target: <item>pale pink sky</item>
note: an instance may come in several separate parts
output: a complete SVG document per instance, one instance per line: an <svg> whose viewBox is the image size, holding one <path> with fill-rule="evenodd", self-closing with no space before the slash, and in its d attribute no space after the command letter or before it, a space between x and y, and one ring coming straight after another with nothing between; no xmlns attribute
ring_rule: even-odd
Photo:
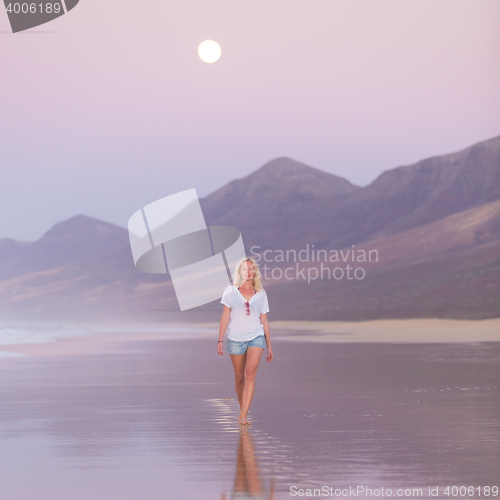
<svg viewBox="0 0 500 500"><path fill-rule="evenodd" d="M367 185L385 170L437 155L455 151L500 134L500 2L496 0L314 0L192 1L144 2L125 0L81 0L75 9L55 21L23 33L11 34L5 10L0 8L0 214L0 236L33 241L58 222L81 213L124 226L137 209L161 197L194 187L202 197L231 180L245 176L275 157L286 156L346 178L357 185ZM222 46L222 56L216 64L202 63L197 54L198 44L212 38Z"/></svg>

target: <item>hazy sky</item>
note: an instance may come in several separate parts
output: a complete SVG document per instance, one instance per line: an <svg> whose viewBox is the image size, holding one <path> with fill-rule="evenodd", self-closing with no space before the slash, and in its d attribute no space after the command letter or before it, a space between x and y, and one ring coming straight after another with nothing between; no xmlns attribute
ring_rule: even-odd
<svg viewBox="0 0 500 500"><path fill-rule="evenodd" d="M0 236L35 241L55 223L81 213L126 227L128 219L139 208L162 197L194 187L201 198L233 179L245 176L275 157L285 156L338 175L364 187L383 171L436 155L456 151L500 134L500 2L496 0L313 0L252 0L143 2L127 0L82 0L71 12L52 22L13 36L4 8L0 5ZM210 38L221 44L222 56L215 64L204 64L196 54L199 43Z"/></svg>

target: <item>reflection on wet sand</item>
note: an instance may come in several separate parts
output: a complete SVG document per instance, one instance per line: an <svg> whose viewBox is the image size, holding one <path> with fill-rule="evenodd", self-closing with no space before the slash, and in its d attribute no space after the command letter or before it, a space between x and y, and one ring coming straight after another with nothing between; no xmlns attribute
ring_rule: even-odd
<svg viewBox="0 0 500 500"><path fill-rule="evenodd" d="M240 428L240 434L236 457L236 472L231 496L231 500L241 500L245 499L252 500L274 500L275 484L275 478L271 476L271 480L268 492L266 492L261 475L258 463L257 456L251 434L247 428ZM221 500L226 500L226 492L221 495Z"/></svg>

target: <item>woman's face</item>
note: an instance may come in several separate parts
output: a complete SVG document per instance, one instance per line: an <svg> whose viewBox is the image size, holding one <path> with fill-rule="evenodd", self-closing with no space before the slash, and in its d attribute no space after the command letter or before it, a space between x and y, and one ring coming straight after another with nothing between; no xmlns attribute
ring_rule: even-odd
<svg viewBox="0 0 500 500"><path fill-rule="evenodd" d="M254 267L252 263L248 261L244 261L242 265L240 270L240 274L244 281L245 280L251 280L255 277L255 272Z"/></svg>

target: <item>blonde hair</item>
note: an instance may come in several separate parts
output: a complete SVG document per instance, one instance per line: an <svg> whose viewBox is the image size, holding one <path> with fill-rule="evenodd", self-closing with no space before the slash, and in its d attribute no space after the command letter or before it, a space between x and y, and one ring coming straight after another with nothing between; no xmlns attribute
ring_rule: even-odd
<svg viewBox="0 0 500 500"><path fill-rule="evenodd" d="M264 291L264 289L261 280L261 274L259 268L257 264L253 259L248 257L240 260L236 267L235 271L233 275L233 282L234 286L238 288L243 282L241 275L241 268L244 262L250 262L254 267L255 273L252 282L256 292Z"/></svg>

